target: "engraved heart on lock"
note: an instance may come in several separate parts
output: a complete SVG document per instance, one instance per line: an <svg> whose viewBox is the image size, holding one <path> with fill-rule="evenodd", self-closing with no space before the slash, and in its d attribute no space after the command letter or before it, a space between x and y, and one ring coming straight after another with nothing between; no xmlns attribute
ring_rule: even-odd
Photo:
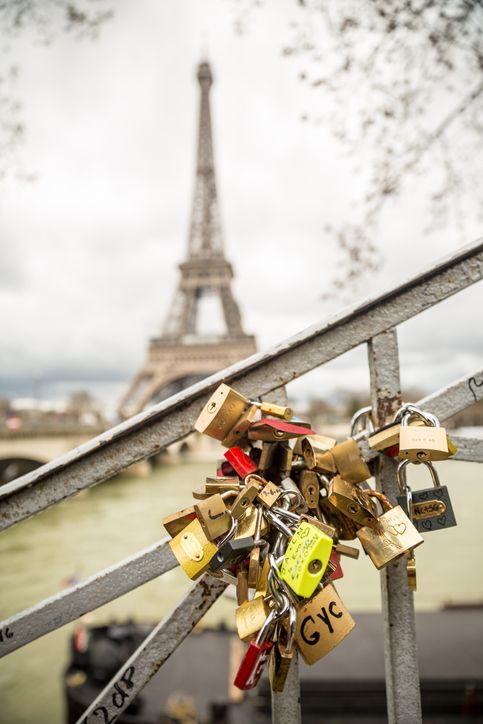
<svg viewBox="0 0 483 724"><path fill-rule="evenodd" d="M389 531L396 535L403 535L405 532L407 527L405 523L400 523L389 526L388 529Z"/></svg>

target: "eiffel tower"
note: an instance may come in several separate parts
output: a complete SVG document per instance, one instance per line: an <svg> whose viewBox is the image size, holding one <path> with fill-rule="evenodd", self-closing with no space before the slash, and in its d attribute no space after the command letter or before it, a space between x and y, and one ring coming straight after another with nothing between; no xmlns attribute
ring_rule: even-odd
<svg viewBox="0 0 483 724"><path fill-rule="evenodd" d="M231 290L232 267L224 255L215 177L209 93L213 80L209 63L203 62L199 65L197 76L201 91L196 179L191 219L187 259L179 265L181 276L161 336L150 340L147 359L132 381L119 406L121 418L132 415L212 373L256 352L255 338L243 331L240 312ZM198 330L200 301L208 295L219 299L225 329L216 335L203 333Z"/></svg>

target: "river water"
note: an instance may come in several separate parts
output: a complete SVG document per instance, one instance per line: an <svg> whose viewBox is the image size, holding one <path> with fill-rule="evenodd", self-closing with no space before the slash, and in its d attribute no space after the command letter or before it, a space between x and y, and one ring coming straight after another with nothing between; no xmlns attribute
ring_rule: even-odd
<svg viewBox="0 0 483 724"><path fill-rule="evenodd" d="M74 577L83 579L166 536L160 519L190 504L192 490L200 486L206 476L214 473L214 465L209 463L189 463L158 468L147 478L120 477L97 486L3 533L0 537L0 620L60 590ZM457 527L426 536L425 543L417 550L418 591L415 595L416 607L421 610L437 609L446 603L483 602L483 469L476 463L449 462L437 464L442 483L448 485L458 523ZM69 637L73 624L48 635L0 660L0 724L64 724L61 673L67 662ZM177 569L93 612L89 617L94 624L130 618L155 622L171 609L191 584L181 569ZM379 609L379 576L369 559L362 555L359 560L343 559L345 577L338 582L338 590L346 605L353 612ZM222 596L204 620L212 624L224 621L233 626L234 601ZM416 488L429 486L422 469L411 470L409 482Z"/></svg>

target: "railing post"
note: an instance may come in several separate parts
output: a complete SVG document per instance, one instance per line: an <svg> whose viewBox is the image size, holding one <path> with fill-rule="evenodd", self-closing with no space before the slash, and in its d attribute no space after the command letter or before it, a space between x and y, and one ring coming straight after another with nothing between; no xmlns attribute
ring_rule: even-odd
<svg viewBox="0 0 483 724"><path fill-rule="evenodd" d="M381 590L384 625L384 646L388 724L419 724L422 719L413 594L408 588L405 558L381 570ZM371 390L371 400L376 424L382 425L390 421L401 402L397 332L393 329L373 337L368 344ZM396 462L385 456L381 456L376 481L377 488L383 491L394 503L397 495Z"/></svg>
<svg viewBox="0 0 483 724"><path fill-rule="evenodd" d="M300 687L298 652L294 649L293 659L291 663L283 692L279 693L271 692L272 715L272 724L301 724L301 716Z"/></svg>

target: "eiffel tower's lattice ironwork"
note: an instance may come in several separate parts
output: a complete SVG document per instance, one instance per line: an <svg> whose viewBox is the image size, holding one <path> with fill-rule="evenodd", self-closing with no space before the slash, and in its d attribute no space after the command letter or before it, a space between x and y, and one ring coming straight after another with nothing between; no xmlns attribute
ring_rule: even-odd
<svg viewBox="0 0 483 724"><path fill-rule="evenodd" d="M143 409L148 403L160 400L190 384L255 352L255 338L243 331L239 307L230 288L234 270L224 254L216 186L210 106L210 90L213 80L210 66L206 61L199 64L197 76L201 91L196 179L189 238L187 259L179 265L181 276L161 336L150 340L148 357L127 391L120 405L121 416L132 415ZM201 333L198 329L200 301L207 294L219 299L224 330L214 336Z"/></svg>

